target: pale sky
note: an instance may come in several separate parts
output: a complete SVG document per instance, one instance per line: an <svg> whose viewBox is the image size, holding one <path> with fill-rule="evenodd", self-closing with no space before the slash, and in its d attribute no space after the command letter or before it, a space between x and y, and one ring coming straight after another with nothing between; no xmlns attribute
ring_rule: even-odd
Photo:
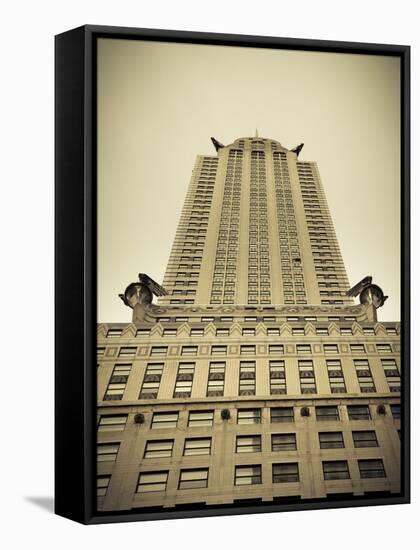
<svg viewBox="0 0 420 550"><path fill-rule="evenodd" d="M143 271L161 284L164 274L196 155L214 155L215 151L210 141L210 135L227 144L240 137L253 136L257 127L260 137L277 139L288 149L305 142L299 159L317 162L351 286L368 274L390 297L378 314L379 320L400 320L400 70L398 58L388 57L149 42L130 40L100 39L98 47L98 322L131 322L131 312L117 296Z"/></svg>

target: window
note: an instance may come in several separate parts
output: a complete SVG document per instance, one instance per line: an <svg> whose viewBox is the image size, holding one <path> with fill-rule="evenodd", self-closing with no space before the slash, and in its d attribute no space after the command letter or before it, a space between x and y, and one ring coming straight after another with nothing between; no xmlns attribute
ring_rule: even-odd
<svg viewBox="0 0 420 550"><path fill-rule="evenodd" d="M164 366L164 363L148 363L146 369L142 385L140 392L139 399L156 399L158 394L162 374Z"/></svg>
<svg viewBox="0 0 420 550"><path fill-rule="evenodd" d="M242 331L242 336L255 336L255 328L243 328Z"/></svg>
<svg viewBox="0 0 420 550"><path fill-rule="evenodd" d="M197 336L203 336L204 334L204 328L192 328L190 332L190 334L192 337Z"/></svg>
<svg viewBox="0 0 420 550"><path fill-rule="evenodd" d="M263 320L265 323L268 322L274 322L276 321L276 317L272 316L267 316L263 318Z"/></svg>
<svg viewBox="0 0 420 550"><path fill-rule="evenodd" d="M173 438L168 440L157 440L147 441L144 456L144 458L158 458L171 457L173 450L174 442Z"/></svg>
<svg viewBox="0 0 420 550"><path fill-rule="evenodd" d="M286 394L286 387L285 364L284 360L270 360L269 364L270 376L270 392L272 395L281 394Z"/></svg>
<svg viewBox="0 0 420 550"><path fill-rule="evenodd" d="M137 349L136 347L121 347L119 353L119 357L135 357Z"/></svg>
<svg viewBox="0 0 420 550"><path fill-rule="evenodd" d="M401 417L401 408L399 404L391 404L390 406L392 415L394 419L400 419Z"/></svg>
<svg viewBox="0 0 420 550"><path fill-rule="evenodd" d="M384 353L391 353L392 351L391 345L389 344L376 344L377 352L381 354Z"/></svg>
<svg viewBox="0 0 420 550"><path fill-rule="evenodd" d="M153 416L151 428L176 428L178 422L178 418L179 414L178 412L172 413L174 412L164 412L160 413L154 413Z"/></svg>
<svg viewBox="0 0 420 550"><path fill-rule="evenodd" d="M192 387L194 375L195 367L195 363L179 363L178 371L175 386L174 393L174 397L178 397L186 398L191 396Z"/></svg>
<svg viewBox="0 0 420 550"><path fill-rule="evenodd" d="M367 359L354 359L353 362L355 367L360 389L362 393L371 393L376 391L370 368L369 363Z"/></svg>
<svg viewBox="0 0 420 550"><path fill-rule="evenodd" d="M237 424L257 424L261 422L261 409L239 409L237 415Z"/></svg>
<svg viewBox="0 0 420 550"><path fill-rule="evenodd" d="M299 374L301 391L304 394L312 394L317 392L316 386L315 375L313 367L313 360L299 360L298 363Z"/></svg>
<svg viewBox="0 0 420 550"><path fill-rule="evenodd" d="M228 328L217 328L216 331L216 336L229 336L230 332L230 329Z"/></svg>
<svg viewBox="0 0 420 550"><path fill-rule="evenodd" d="M336 344L325 344L323 345L324 353L327 354L333 354L338 353L338 345Z"/></svg>
<svg viewBox="0 0 420 550"><path fill-rule="evenodd" d="M182 356L196 356L198 351L198 347L196 346L182 346L181 353Z"/></svg>
<svg viewBox="0 0 420 550"><path fill-rule="evenodd" d="M348 405L347 408L348 415L350 420L370 420L370 417L371 419L369 407L366 405Z"/></svg>
<svg viewBox="0 0 420 550"><path fill-rule="evenodd" d="M104 398L105 401L114 400L121 400L124 393L131 368L131 364L116 364L114 367Z"/></svg>
<svg viewBox="0 0 420 550"><path fill-rule="evenodd" d="M317 406L316 409L316 419L319 421L338 421L339 419L339 415L338 411L337 406Z"/></svg>
<svg viewBox="0 0 420 550"><path fill-rule="evenodd" d="M158 492L165 491L167 483L169 471L156 471L154 472L143 472L139 474L137 489L137 493L143 493Z"/></svg>
<svg viewBox="0 0 420 550"><path fill-rule="evenodd" d="M270 344L269 347L269 353L270 355L277 354L284 354L284 345L276 344Z"/></svg>
<svg viewBox="0 0 420 550"><path fill-rule="evenodd" d="M168 347L166 346L152 346L151 348L150 355L153 356L166 356L167 354Z"/></svg>
<svg viewBox="0 0 420 550"><path fill-rule="evenodd" d="M298 344L296 347L297 353L299 355L306 354L311 354L311 345L309 344Z"/></svg>
<svg viewBox="0 0 420 550"><path fill-rule="evenodd" d="M399 392L401 388L401 383L400 376L395 359L381 359L381 361L390 391L393 392Z"/></svg>
<svg viewBox="0 0 420 550"><path fill-rule="evenodd" d="M273 464L273 483L298 482L299 478L298 463L282 463L280 464Z"/></svg>
<svg viewBox="0 0 420 550"><path fill-rule="evenodd" d="M358 464L360 473L360 477L363 479L370 478L382 478L386 476L382 459L364 459L362 460L358 460Z"/></svg>
<svg viewBox="0 0 420 550"><path fill-rule="evenodd" d="M240 354L243 355L255 355L256 349L255 345L241 345L240 348Z"/></svg>
<svg viewBox="0 0 420 550"><path fill-rule="evenodd" d="M240 361L239 384L239 396L255 395L256 380L255 379L255 370L256 368L255 361Z"/></svg>
<svg viewBox="0 0 420 550"><path fill-rule="evenodd" d="M341 360L326 360L329 381L331 393L345 393L346 389L343 372L342 371Z"/></svg>
<svg viewBox="0 0 420 550"><path fill-rule="evenodd" d="M97 444L97 462L113 462L116 460L120 444L121 443L108 443L104 444Z"/></svg>
<svg viewBox="0 0 420 550"><path fill-rule="evenodd" d="M270 417L271 423L275 423L292 422L294 421L294 412L292 407L281 407L277 408L270 408Z"/></svg>
<svg viewBox="0 0 420 550"><path fill-rule="evenodd" d="M177 334L177 329L175 328L165 328L163 332L163 336L165 337L170 336L176 336Z"/></svg>
<svg viewBox="0 0 420 550"><path fill-rule="evenodd" d="M194 438L186 439L184 447L184 453L183 451L184 456L203 455L209 455L211 452L211 438L209 437L207 438Z"/></svg>
<svg viewBox="0 0 420 550"><path fill-rule="evenodd" d="M324 480L349 479L350 479L350 473L349 475L348 465L347 461L343 460L344 461L323 461L322 464L323 468Z"/></svg>
<svg viewBox="0 0 420 550"><path fill-rule="evenodd" d="M271 439L271 448L273 452L282 451L297 450L296 437L296 433L282 433L280 434L272 434Z"/></svg>
<svg viewBox="0 0 420 550"><path fill-rule="evenodd" d="M320 448L325 449L344 448L344 443L343 436L342 432L319 432L319 438Z"/></svg>
<svg viewBox="0 0 420 550"><path fill-rule="evenodd" d="M350 344L350 347L351 353L365 353L365 348L363 344Z"/></svg>
<svg viewBox="0 0 420 550"><path fill-rule="evenodd" d="M109 329L107 333L107 338L116 338L120 337L122 333L122 329Z"/></svg>
<svg viewBox="0 0 420 550"><path fill-rule="evenodd" d="M354 431L352 432L354 447L358 448L361 447L377 447L378 445L376 434L374 430L370 430L366 431Z"/></svg>
<svg viewBox="0 0 420 550"><path fill-rule="evenodd" d="M236 453L244 453L261 452L261 435L247 435L245 436L237 436L236 441Z"/></svg>
<svg viewBox="0 0 420 550"><path fill-rule="evenodd" d="M150 330L149 328L147 329L138 329L136 333L136 336L141 337L149 336L150 334Z"/></svg>
<svg viewBox="0 0 420 550"><path fill-rule="evenodd" d="M101 416L99 422L98 427L98 431L117 431L124 430L126 425L127 419L127 415L109 415L105 416Z"/></svg>
<svg viewBox="0 0 420 550"><path fill-rule="evenodd" d="M223 396L224 392L225 374L226 362L211 362L210 364L209 371L207 387L207 396Z"/></svg>
<svg viewBox="0 0 420 550"><path fill-rule="evenodd" d="M97 350L97 357L98 359L103 357L105 352L105 347L98 347Z"/></svg>
<svg viewBox="0 0 420 550"><path fill-rule="evenodd" d="M178 489L185 489L206 488L208 483L208 475L209 471L207 467L202 469L195 469L181 470L180 475Z"/></svg>
<svg viewBox="0 0 420 550"><path fill-rule="evenodd" d="M227 353L227 346L219 345L213 345L215 346L211 346L211 355L226 355Z"/></svg>
<svg viewBox="0 0 420 550"><path fill-rule="evenodd" d="M191 411L189 414L188 425L189 427L204 426L212 426L214 419L214 411Z"/></svg>
<svg viewBox="0 0 420 550"><path fill-rule="evenodd" d="M111 475L105 475L103 476L98 476L97 479L97 497L102 497L106 495L109 484L110 483Z"/></svg>
<svg viewBox="0 0 420 550"><path fill-rule="evenodd" d="M246 485L261 484L262 480L261 465L247 465L243 466L236 466L235 471L235 485Z"/></svg>
<svg viewBox="0 0 420 550"><path fill-rule="evenodd" d="M280 336L280 329L278 328L271 327L267 327L267 335L270 336Z"/></svg>

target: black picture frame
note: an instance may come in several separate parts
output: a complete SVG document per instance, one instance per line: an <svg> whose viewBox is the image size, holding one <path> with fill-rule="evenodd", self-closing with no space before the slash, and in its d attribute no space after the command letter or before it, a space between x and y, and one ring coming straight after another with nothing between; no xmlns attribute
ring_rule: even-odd
<svg viewBox="0 0 420 550"><path fill-rule="evenodd" d="M58 35L55 40L56 69L55 92L56 135L55 166L55 258L55 489L55 512L64 517L87 524L256 513L410 503L410 224L410 46L188 32L86 25ZM264 48L392 56L398 56L401 61L401 268L401 305L402 312L401 355L404 366L402 390L401 479L401 495L381 496L322 501L301 501L297 503L264 503L249 506L223 505L206 509L196 508L159 511L112 513L95 512L95 472L96 401L95 397L96 295L96 42L98 38L110 38Z"/></svg>

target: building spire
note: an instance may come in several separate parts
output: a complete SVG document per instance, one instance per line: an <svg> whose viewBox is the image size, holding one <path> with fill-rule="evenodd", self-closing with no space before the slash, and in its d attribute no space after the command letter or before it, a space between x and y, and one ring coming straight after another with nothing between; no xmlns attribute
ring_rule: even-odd
<svg viewBox="0 0 420 550"><path fill-rule="evenodd" d="M255 132L255 138L258 138L259 137L258 133L258 129L256 127Z"/></svg>
<svg viewBox="0 0 420 550"><path fill-rule="evenodd" d="M211 137L211 140L216 150L217 153L218 151L218 150L224 147L224 145L216 139L213 137Z"/></svg>

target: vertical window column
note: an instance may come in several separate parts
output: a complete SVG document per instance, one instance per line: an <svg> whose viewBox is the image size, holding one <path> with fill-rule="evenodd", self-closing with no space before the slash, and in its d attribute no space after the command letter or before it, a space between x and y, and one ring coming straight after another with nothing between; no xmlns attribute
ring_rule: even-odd
<svg viewBox="0 0 420 550"><path fill-rule="evenodd" d="M370 368L369 363L367 359L355 359L353 360L361 392L364 393L371 393L376 391Z"/></svg>
<svg viewBox="0 0 420 550"><path fill-rule="evenodd" d="M341 360L332 360L326 360L329 381L331 393L346 393L346 388L342 369Z"/></svg>
<svg viewBox="0 0 420 550"><path fill-rule="evenodd" d="M225 376L226 362L210 362L209 372L207 386L207 397L223 396L224 392Z"/></svg>
<svg viewBox="0 0 420 550"><path fill-rule="evenodd" d="M256 381L255 375L256 367L255 361L241 361L240 364L239 387L239 395L242 396L251 395L255 395Z"/></svg>
<svg viewBox="0 0 420 550"><path fill-rule="evenodd" d="M174 397L183 398L187 398L191 396L192 387L194 375L195 367L195 362L187 363L179 363L178 371L175 386L174 393Z"/></svg>
<svg viewBox="0 0 420 550"><path fill-rule="evenodd" d="M287 394L286 382L285 365L285 360L270 360L269 364L270 376L270 392L272 395L281 394Z"/></svg>
<svg viewBox="0 0 420 550"><path fill-rule="evenodd" d="M299 360L298 363L299 374L301 390L302 394L313 394L317 392L314 369L313 362L312 360Z"/></svg>
<svg viewBox="0 0 420 550"><path fill-rule="evenodd" d="M155 399L157 398L164 366L164 363L148 363L140 392L139 399Z"/></svg>
<svg viewBox="0 0 420 550"><path fill-rule="evenodd" d="M381 359L381 361L389 388L390 392L400 392L401 388L401 379L399 371L397 367L396 360L394 359L389 359Z"/></svg>
<svg viewBox="0 0 420 550"><path fill-rule="evenodd" d="M130 364L116 364L114 367L106 392L104 398L105 401L114 400L122 400L132 365Z"/></svg>

